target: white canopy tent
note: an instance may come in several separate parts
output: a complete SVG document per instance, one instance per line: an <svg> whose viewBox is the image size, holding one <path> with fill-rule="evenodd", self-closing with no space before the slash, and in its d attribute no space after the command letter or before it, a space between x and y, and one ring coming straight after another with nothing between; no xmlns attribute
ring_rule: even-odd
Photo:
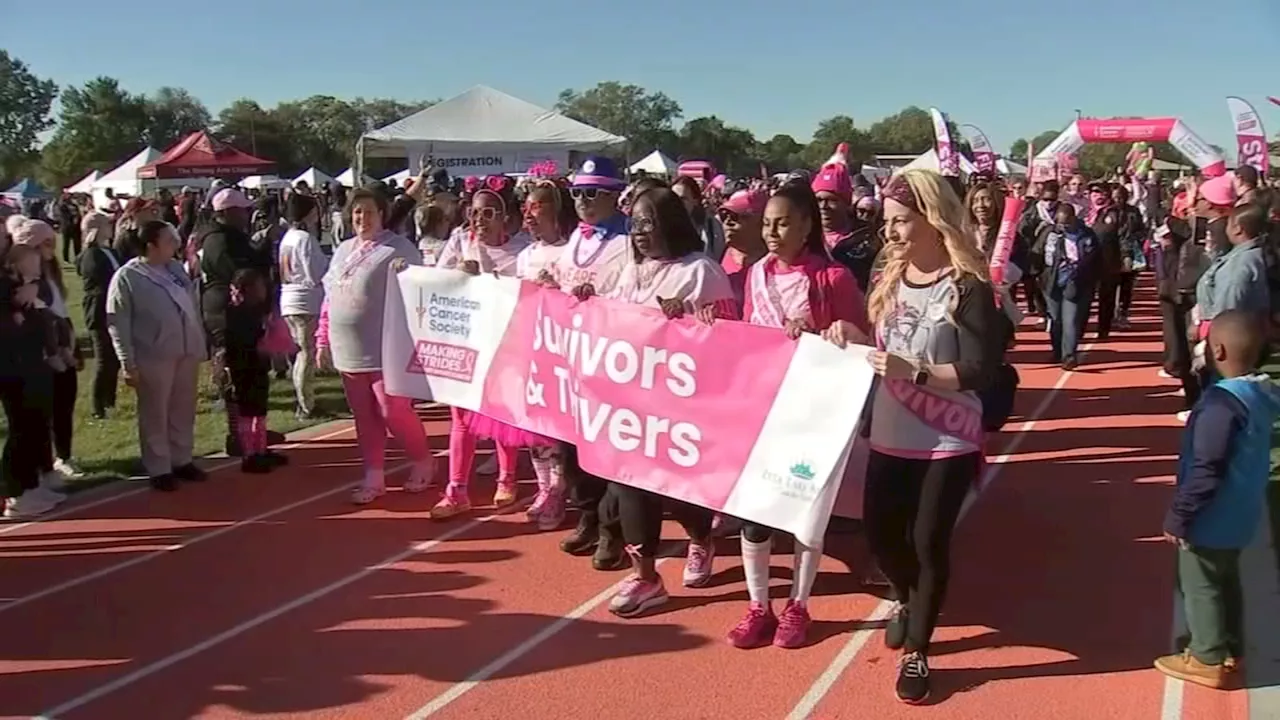
<svg viewBox="0 0 1280 720"><path fill-rule="evenodd" d="M141 194L141 182L137 177L138 169L153 162L161 157L162 153L151 147L147 147L120 165L108 172L92 183L92 193L96 205L104 207L107 202L105 193L109 189L116 195L137 196Z"/></svg>
<svg viewBox="0 0 1280 720"><path fill-rule="evenodd" d="M895 173L910 169L928 169L936 171L940 169L935 149L930 149L916 158L906 165L896 170ZM1003 175L1028 175L1028 168L1024 165L999 157L996 162L997 171ZM962 175L967 176L976 172L976 168L966 156L960 155L960 167Z"/></svg>
<svg viewBox="0 0 1280 720"><path fill-rule="evenodd" d="M385 183L389 183L394 182L399 187L403 187L408 180L418 175L407 168L387 176L381 180Z"/></svg>
<svg viewBox="0 0 1280 720"><path fill-rule="evenodd" d="M417 167L421 157L428 156L436 167L442 167L457 176L524 173L534 164L554 162L559 169L569 169L570 152L594 152L622 146L627 140L485 86L476 86L457 96L432 106L382 128L366 133L359 141L359 157L386 157L405 158L409 167Z"/></svg>
<svg viewBox="0 0 1280 720"><path fill-rule="evenodd" d="M241 187L247 189L280 189L290 186L290 182L275 175L255 175L246 177L238 183Z"/></svg>
<svg viewBox="0 0 1280 720"><path fill-rule="evenodd" d="M93 184L103 176L102 172L95 169L78 181L66 189L66 193L79 194L88 194L92 192L93 188Z"/></svg>
<svg viewBox="0 0 1280 720"><path fill-rule="evenodd" d="M335 179L342 185L347 188L354 188L358 184L355 182L356 174L354 167L350 167L337 175ZM375 181L366 175L362 175L359 185L364 186L372 183Z"/></svg>
<svg viewBox="0 0 1280 720"><path fill-rule="evenodd" d="M660 175L671 176L675 174L679 165L672 159L660 150L656 149L648 155L628 168L628 173L633 174L639 172L643 172L649 175Z"/></svg>
<svg viewBox="0 0 1280 720"><path fill-rule="evenodd" d="M292 184L296 186L299 183L304 182L313 190L327 187L335 179L314 166L312 166L296 177L292 180Z"/></svg>

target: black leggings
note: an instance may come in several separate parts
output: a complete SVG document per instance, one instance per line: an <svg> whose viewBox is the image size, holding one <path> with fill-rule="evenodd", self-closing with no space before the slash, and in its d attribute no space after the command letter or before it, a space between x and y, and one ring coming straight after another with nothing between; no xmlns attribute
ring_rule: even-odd
<svg viewBox="0 0 1280 720"><path fill-rule="evenodd" d="M864 497L864 519L868 542L873 556L907 610L907 632L904 650L926 652L947 591L952 532L964 500L976 480L980 465L980 453L932 460L901 458L870 451Z"/></svg>
<svg viewBox="0 0 1280 720"><path fill-rule="evenodd" d="M47 379L39 382L30 378L0 378L0 395L8 425L8 431L3 450L3 470L9 485L4 490L6 495L17 497L26 491L37 487L47 458L51 453L50 414L50 386Z"/></svg>
<svg viewBox="0 0 1280 720"><path fill-rule="evenodd" d="M51 451L46 452L46 456L42 464L43 469L47 471L52 470L55 452L58 459L70 460L72 456L72 447L74 432L74 412L78 391L78 370L70 366L67 370L53 373L52 396L52 406L50 420L52 435Z"/></svg>
<svg viewBox="0 0 1280 720"><path fill-rule="evenodd" d="M598 525L604 504L616 502L612 497L605 499L609 485L607 481L583 471L579 464L576 445L566 443L564 447L565 477L568 487L568 507L578 510L587 526L594 527ZM605 511L606 515L611 517L617 514Z"/></svg>
<svg viewBox="0 0 1280 720"><path fill-rule="evenodd" d="M1098 285L1098 337L1105 339L1111 332L1115 318L1127 319L1130 311L1136 273L1129 272L1105 276Z"/></svg>
<svg viewBox="0 0 1280 720"><path fill-rule="evenodd" d="M92 398L94 412L102 413L116 406L120 364L107 329L103 327L92 331L93 350L96 358Z"/></svg>
<svg viewBox="0 0 1280 720"><path fill-rule="evenodd" d="M699 543L707 541L710 537L714 515L710 510L661 496L654 493L619 483L610 483L609 492L617 497L623 539L625 543L633 548L641 558L655 558L660 543L664 508L669 509L674 517L685 529L691 539Z"/></svg>

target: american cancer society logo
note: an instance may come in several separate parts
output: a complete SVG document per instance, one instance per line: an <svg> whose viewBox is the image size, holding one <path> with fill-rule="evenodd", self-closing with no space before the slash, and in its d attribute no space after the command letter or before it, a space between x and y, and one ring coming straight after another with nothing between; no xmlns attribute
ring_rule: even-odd
<svg viewBox="0 0 1280 720"><path fill-rule="evenodd" d="M478 355L476 349L425 340L418 340L415 346L405 372L446 378L462 382L471 382L474 376Z"/></svg>

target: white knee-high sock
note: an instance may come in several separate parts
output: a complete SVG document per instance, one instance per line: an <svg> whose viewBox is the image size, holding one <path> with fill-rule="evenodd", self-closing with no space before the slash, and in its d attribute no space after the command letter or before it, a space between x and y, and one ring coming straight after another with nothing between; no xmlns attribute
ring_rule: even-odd
<svg viewBox="0 0 1280 720"><path fill-rule="evenodd" d="M742 560L747 588L750 601L768 606L769 602L769 594L771 538L761 543L753 543L744 536L741 541Z"/></svg>
<svg viewBox="0 0 1280 720"><path fill-rule="evenodd" d="M796 541L793 559L793 581L790 598L796 601L807 605L811 594L822 555L821 547L811 547L805 546Z"/></svg>
<svg viewBox="0 0 1280 720"><path fill-rule="evenodd" d="M531 462L537 482L539 490L544 492L548 491L555 486L554 469L554 459L543 456L541 458L536 452L531 455Z"/></svg>

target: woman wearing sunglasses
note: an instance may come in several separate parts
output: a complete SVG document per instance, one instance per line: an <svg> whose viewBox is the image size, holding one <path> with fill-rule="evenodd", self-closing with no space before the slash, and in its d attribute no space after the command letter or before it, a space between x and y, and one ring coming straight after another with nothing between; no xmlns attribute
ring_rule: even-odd
<svg viewBox="0 0 1280 720"><path fill-rule="evenodd" d="M552 266L551 273L561 289L581 298L612 293L624 269L630 264L627 218L619 209L619 197L626 186L615 163L607 158L594 156L586 159L574 177L569 191L579 222L560 256ZM577 462L576 448L570 447L565 460L569 491L569 505L579 511L579 522L574 532L561 542L563 552L579 556L593 555L593 566L601 570L621 569L626 566L621 539L611 524L602 525L600 509L607 487L606 480L582 472Z"/></svg>
<svg viewBox="0 0 1280 720"><path fill-rule="evenodd" d="M473 195L467 210L468 222L464 232L454 233L442 250L436 266L443 269L459 269L473 275L485 273L511 277L516 275L518 257L529 244L529 236L523 232L509 233L512 212L518 214L513 181L507 176L491 176L484 179ZM516 463L519 448L552 444L551 440L497 421L479 413L466 411L455 407L451 410L452 420L449 445L449 482L443 497L431 510L432 519L448 519L470 511L469 481L472 474L477 438L485 437L494 440L499 467L497 486L493 499L494 508L512 505L517 499Z"/></svg>

